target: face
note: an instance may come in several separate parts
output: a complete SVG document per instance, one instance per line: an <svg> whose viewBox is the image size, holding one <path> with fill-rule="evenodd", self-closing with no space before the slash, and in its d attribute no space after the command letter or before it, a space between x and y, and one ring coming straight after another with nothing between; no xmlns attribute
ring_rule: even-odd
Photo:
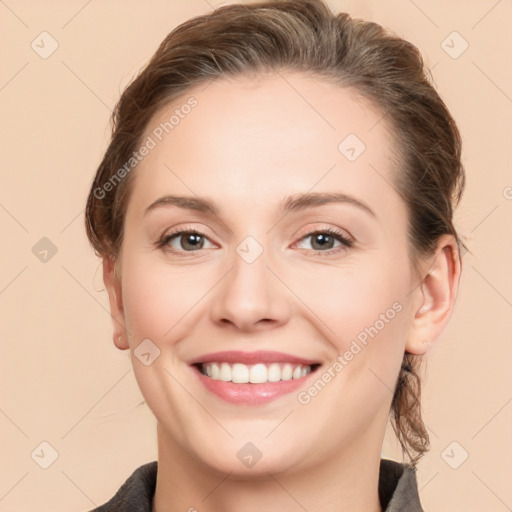
<svg viewBox="0 0 512 512"><path fill-rule="evenodd" d="M128 333L118 347L131 349L134 371L142 393L159 422L159 441L203 465L226 473L295 472L315 467L340 454L380 449L396 380L412 324L415 281L408 258L406 205L392 186L398 175L392 160L393 146L381 113L351 91L308 76L289 73L283 77L221 80L189 90L181 99L158 113L149 125L143 140L155 143L134 172L120 257L122 277L110 290L117 290L114 315ZM167 135L161 127L178 109L182 114ZM243 460L262 454L254 469ZM194 108L180 108L193 96Z"/></svg>

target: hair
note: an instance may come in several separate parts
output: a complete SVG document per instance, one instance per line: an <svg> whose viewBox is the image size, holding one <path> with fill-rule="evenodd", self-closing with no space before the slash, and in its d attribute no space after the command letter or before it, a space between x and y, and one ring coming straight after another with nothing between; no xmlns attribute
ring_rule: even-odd
<svg viewBox="0 0 512 512"><path fill-rule="evenodd" d="M465 186L465 175L461 160L461 138L454 120L434 87L432 78L417 47L375 23L352 18L346 13L333 14L323 0L276 0L223 6L207 14L190 19L173 30L163 41L147 65L124 91L113 112L111 141L98 168L88 196L85 218L87 235L96 255L117 261L123 238L124 221L134 173L120 173L139 146L146 129L154 115L198 84L225 77L242 77L285 71L295 71L331 81L342 87L349 88L380 109L393 137L397 169L393 184L408 208L408 238L411 263L416 270L420 260L434 254L438 240L442 234L453 234L458 246L458 258L465 246L452 224L453 209L459 202ZM414 466L429 448L429 437L421 416L421 357L405 352L390 409L390 419L404 454Z"/></svg>

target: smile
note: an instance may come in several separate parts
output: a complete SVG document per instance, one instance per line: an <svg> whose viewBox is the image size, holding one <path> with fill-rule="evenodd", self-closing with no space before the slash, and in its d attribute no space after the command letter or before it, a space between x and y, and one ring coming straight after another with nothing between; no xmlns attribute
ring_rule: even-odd
<svg viewBox="0 0 512 512"><path fill-rule="evenodd" d="M188 361L188 363L204 388L210 396L214 396L232 404L253 406L267 403L295 392L305 385L308 379L321 365L318 361L280 352L266 351L247 352L243 351L224 351L204 355Z"/></svg>
<svg viewBox="0 0 512 512"><path fill-rule="evenodd" d="M286 363L273 363L269 364L259 363L251 366L241 363L237 363L231 364L227 362L212 362L208 363L199 364L199 369L203 375L210 377L210 379L241 384L246 383L259 384L269 382L287 381L293 379L299 379L311 373L314 365L306 365Z"/></svg>

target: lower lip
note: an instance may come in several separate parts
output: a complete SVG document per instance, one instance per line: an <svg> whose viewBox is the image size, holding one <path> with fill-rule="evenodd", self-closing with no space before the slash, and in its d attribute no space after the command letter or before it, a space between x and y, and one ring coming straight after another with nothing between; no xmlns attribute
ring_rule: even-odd
<svg viewBox="0 0 512 512"><path fill-rule="evenodd" d="M237 383L216 380L202 374L197 367L193 367L193 369L206 389L225 401L233 404L256 405L267 403L277 399L282 396L296 391L303 386L308 378L315 372L311 372L305 376L298 379L292 379L285 381L269 382L257 384L249 383L235 384Z"/></svg>

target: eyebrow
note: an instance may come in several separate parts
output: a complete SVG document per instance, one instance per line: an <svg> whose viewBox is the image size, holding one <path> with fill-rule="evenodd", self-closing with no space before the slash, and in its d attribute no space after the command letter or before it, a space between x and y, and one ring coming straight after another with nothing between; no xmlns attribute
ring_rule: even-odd
<svg viewBox="0 0 512 512"><path fill-rule="evenodd" d="M374 211L365 203L361 200L353 196L343 193L305 193L290 196L283 201L280 206L280 210L283 215L289 212L303 210L312 207L338 203L347 204L354 206L365 212L375 218L377 217ZM217 216L221 215L219 209L214 202L208 199L199 197L167 195L156 200L147 207L143 215L158 208L173 206L196 211Z"/></svg>

